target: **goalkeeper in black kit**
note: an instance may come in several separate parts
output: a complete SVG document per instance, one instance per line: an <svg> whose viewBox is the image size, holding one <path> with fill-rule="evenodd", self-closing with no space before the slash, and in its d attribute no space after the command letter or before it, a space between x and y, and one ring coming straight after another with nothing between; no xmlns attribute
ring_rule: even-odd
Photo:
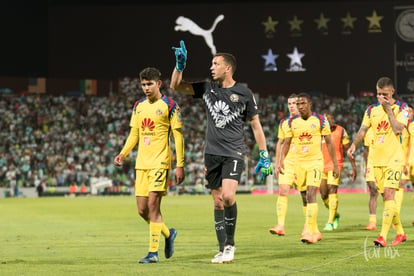
<svg viewBox="0 0 414 276"><path fill-rule="evenodd" d="M245 122L249 121L260 151L260 160L255 170L256 175L260 170L262 181L273 172L267 149L265 136L260 122L255 99L251 90L241 83L236 82L233 78L237 65L235 57L228 53L218 53L213 56L212 63L210 68L212 80L194 83L189 83L181 80L187 59L187 52L184 42L180 41L180 48L173 47L176 59L176 65L172 74L170 87L174 90L183 93L202 99L207 113L207 127L204 154L205 170L206 178L208 182L207 186L211 191L214 203L214 211L215 229L219 246L219 252L212 258L211 263L228 263L233 261L236 248L234 239L237 219L237 206L235 196L238 184L244 168L244 133L243 129Z"/></svg>

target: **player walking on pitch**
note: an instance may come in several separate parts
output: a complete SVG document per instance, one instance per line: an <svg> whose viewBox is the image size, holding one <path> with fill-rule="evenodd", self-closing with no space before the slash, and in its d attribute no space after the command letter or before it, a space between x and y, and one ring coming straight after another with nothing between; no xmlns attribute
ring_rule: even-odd
<svg viewBox="0 0 414 276"><path fill-rule="evenodd" d="M284 173L284 161L292 142L297 147L296 156L295 173L297 177L296 184L300 191L306 190L306 199L307 201L305 226L302 234L301 241L305 243L315 243L322 239L322 237L317 225L318 205L316 199L316 194L321 182L323 170L323 159L321 147L322 145L322 138L324 138L333 164L333 171L332 173L334 178L338 177L339 171L333 143L330 134L331 133L328 121L323 115L315 113L311 111L311 99L309 95L305 93L300 93L297 98L297 105L300 116L296 116L290 119L288 123L288 128L284 140L279 168L280 173Z"/></svg>
<svg viewBox="0 0 414 276"><path fill-rule="evenodd" d="M174 228L169 229L163 222L161 212L161 201L168 187L169 175L171 164L170 133L173 134L176 147L177 162L175 172L175 180L178 185L184 180L184 144L180 109L175 101L161 94L160 88L161 84L161 74L157 68L146 68L140 72L141 85L146 97L136 102L133 109L130 122L130 133L120 154L115 157L114 163L118 166L122 166L122 161L138 143L138 153L135 167L136 171L135 189L136 201L139 215L149 224L150 236L149 253L143 258L138 263L159 263L158 251L161 233L165 238L165 257L170 258L174 252L174 240L178 232Z"/></svg>
<svg viewBox="0 0 414 276"><path fill-rule="evenodd" d="M279 194L276 205L277 217L277 225L269 229L270 234L282 236L285 235L285 220L288 207L288 197L290 189L295 183L295 178L294 169L296 160L295 159L296 147L292 142L289 151L284 161L285 163L285 170L283 174L278 171L281 151L285 136L285 131L288 127L288 123L291 118L295 117L298 113L296 102L297 102L297 94L291 94L288 98L288 104L289 116L280 120L278 131L278 140L276 148L275 176L278 178ZM300 192L304 203L304 213L306 216L306 190Z"/></svg>
<svg viewBox="0 0 414 276"><path fill-rule="evenodd" d="M260 151L260 160L254 173L260 171L263 179L273 173L266 146L266 141L260 121L255 100L252 91L243 84L236 82L233 78L237 65L235 57L228 53L217 53L213 57L210 69L213 80L194 83L189 83L182 80L183 71L186 65L187 53L184 42L180 41L180 48L173 47L176 58L176 65L172 74L170 87L179 92L192 95L196 98L202 98L207 114L207 128L204 152L205 172L208 183L207 188L211 189L214 206L214 212L215 230L219 245L219 251L210 262L215 263L227 263L233 261L236 248L234 238L237 219L237 207L235 195L244 165L244 125L247 119L250 123Z"/></svg>
<svg viewBox="0 0 414 276"><path fill-rule="evenodd" d="M331 231L338 228L340 215L337 211L339 203L338 196L338 187L340 183L342 169L344 165L344 150L345 152L349 149L350 141L347 132L342 126L334 123L334 116L327 110L324 114L330 124L332 142L333 142L339 170L338 178L333 177L333 165L325 140L322 141L322 150L324 161L324 170L320 188L321 197L325 205L329 211L328 221L323 230L327 231ZM356 160L350 159L351 167L352 165L351 180L355 180L357 173L355 161Z"/></svg>
<svg viewBox="0 0 414 276"><path fill-rule="evenodd" d="M354 158L353 155L357 147L363 140L369 127L372 127L373 133L373 144L370 148L370 154L372 154L372 164L379 193L383 195L384 207L381 231L378 237L374 240L374 244L378 246L385 247L388 233L392 223L394 224L397 232L397 236L391 245L397 245L406 240L406 236L401 223L399 211L395 199L396 192L399 188L404 161L404 153L401 143L403 130L406 126L408 121L408 107L406 103L393 99L393 95L395 91L392 80L387 77L382 77L377 82L376 86L378 103L371 105L366 109L361 126L352 144L347 153L349 158Z"/></svg>

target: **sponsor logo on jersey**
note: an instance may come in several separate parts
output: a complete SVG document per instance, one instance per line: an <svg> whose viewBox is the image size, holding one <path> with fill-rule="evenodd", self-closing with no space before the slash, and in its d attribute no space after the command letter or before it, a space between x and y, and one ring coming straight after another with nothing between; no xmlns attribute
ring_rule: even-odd
<svg viewBox="0 0 414 276"><path fill-rule="evenodd" d="M155 123L149 118L144 118L141 125L142 131L153 131L155 127Z"/></svg>
<svg viewBox="0 0 414 276"><path fill-rule="evenodd" d="M377 126L377 132L381 132L382 129L385 133L387 131L389 127L389 123L386 121L381 121Z"/></svg>
<svg viewBox="0 0 414 276"><path fill-rule="evenodd" d="M301 142L305 140L310 141L312 139L312 135L310 133L306 132L302 133L299 137L299 139Z"/></svg>
<svg viewBox="0 0 414 276"><path fill-rule="evenodd" d="M146 146L150 146L151 142L151 138L149 137L144 137L144 145Z"/></svg>

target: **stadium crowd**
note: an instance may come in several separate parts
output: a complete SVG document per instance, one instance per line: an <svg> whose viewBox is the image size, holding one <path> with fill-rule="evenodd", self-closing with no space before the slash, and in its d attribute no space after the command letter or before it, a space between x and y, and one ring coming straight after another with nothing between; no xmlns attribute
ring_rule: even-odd
<svg viewBox="0 0 414 276"><path fill-rule="evenodd" d="M120 169L113 166L113 159L119 152L128 135L130 114L136 100L144 97L137 79L124 78L120 83L121 93L110 95L106 97L82 96L22 95L19 96L0 95L0 116L4 119L0 120L0 186L9 189L17 196L19 187L35 187L39 185L52 187L89 184L91 177L106 177L112 179L114 186L131 186L134 182L134 163L137 153L132 151ZM205 114L200 100L177 93L169 89L168 81L164 81L162 89L163 93L177 101L182 110L184 125L186 164L186 174L185 185L193 185L204 182L203 148L206 125ZM328 108L335 116L336 122L345 127L351 138L358 131L364 111L368 105L376 101L375 97L360 97L350 96L345 99L340 97L319 95L313 97L313 109L316 113ZM274 159L278 122L288 113L286 96L273 96L261 97L257 95L260 117L267 140L268 149ZM241 183L251 185L261 182L259 178L254 179L253 172L259 156L258 150L255 145L252 131L246 126L246 150L250 152L248 156L249 179L242 178Z"/></svg>

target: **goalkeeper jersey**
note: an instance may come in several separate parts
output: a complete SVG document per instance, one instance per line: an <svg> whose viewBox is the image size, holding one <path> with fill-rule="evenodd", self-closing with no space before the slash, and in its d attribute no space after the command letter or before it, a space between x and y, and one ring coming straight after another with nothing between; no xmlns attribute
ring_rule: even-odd
<svg viewBox="0 0 414 276"><path fill-rule="evenodd" d="M243 158L245 151L245 145L244 141L245 133L244 127L246 121L251 119L257 113L257 106L252 91L243 84L236 82L235 85L229 88L221 88L217 82L200 82L192 84L195 93L194 98L202 98L206 108L207 118L207 125L205 149L205 153L215 155L237 158Z"/></svg>

